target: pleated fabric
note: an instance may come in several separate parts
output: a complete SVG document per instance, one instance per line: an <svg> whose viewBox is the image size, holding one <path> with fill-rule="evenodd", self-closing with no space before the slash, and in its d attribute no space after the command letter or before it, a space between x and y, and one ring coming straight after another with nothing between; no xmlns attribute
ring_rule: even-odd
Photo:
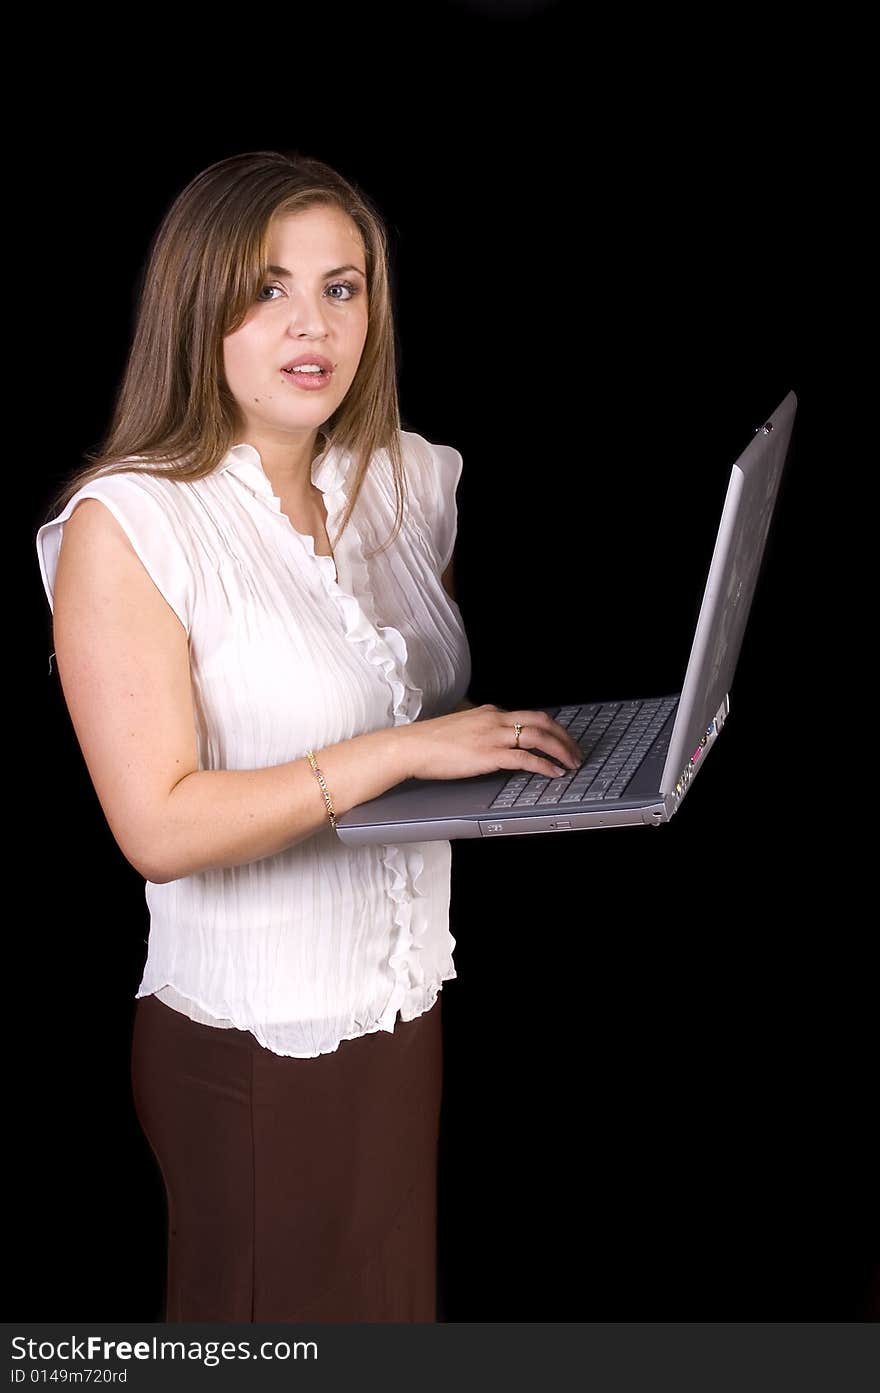
<svg viewBox="0 0 880 1393"><path fill-rule="evenodd" d="M163 1319L169 1322L432 1322L436 1320L437 1162L442 1086L441 1001L411 1022L397 1022L394 1029L343 1043L337 1051L309 1060L286 1059L262 1047L249 1032L205 1026L148 995L136 1003L130 1072L136 1113L162 1173L168 1206L168 1257Z"/></svg>
<svg viewBox="0 0 880 1393"><path fill-rule="evenodd" d="M50 606L63 526L82 497L96 497L109 507L188 635L200 769L256 769L285 763L359 734L452 711L468 690L471 658L460 612L441 584L457 532L456 487L463 467L460 452L404 430L401 435L409 499L402 531L385 553L369 556L390 534L396 501L388 451L376 452L346 532L337 540L353 457L330 444L312 464L312 483L323 492L333 556L316 555L312 536L299 534L283 512L255 447L239 442L207 479L184 483L156 474L106 474L78 490L63 511L36 534L41 571ZM145 883L150 919L148 954L136 998L157 994L176 1009L223 1028L250 1031L260 1045L279 1055L308 1059L337 1050L342 1042L393 1029L431 1009L444 982L455 977L449 921L451 852L449 841L349 847L328 825L284 852L245 865L209 870L164 884Z"/></svg>

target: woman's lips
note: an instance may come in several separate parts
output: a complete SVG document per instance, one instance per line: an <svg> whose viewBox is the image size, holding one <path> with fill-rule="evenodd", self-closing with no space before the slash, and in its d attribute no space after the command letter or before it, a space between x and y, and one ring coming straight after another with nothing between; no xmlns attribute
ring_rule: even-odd
<svg viewBox="0 0 880 1393"><path fill-rule="evenodd" d="M319 373L291 370L282 368L280 373L284 378L292 382L294 386L307 391L313 391L320 390L328 385L333 375L333 370L325 370Z"/></svg>

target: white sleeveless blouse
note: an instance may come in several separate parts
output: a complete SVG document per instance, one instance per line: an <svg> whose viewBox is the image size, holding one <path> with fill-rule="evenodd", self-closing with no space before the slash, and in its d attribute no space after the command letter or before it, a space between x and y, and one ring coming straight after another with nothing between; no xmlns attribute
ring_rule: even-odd
<svg viewBox="0 0 880 1393"><path fill-rule="evenodd" d="M388 451L375 453L350 522L330 557L315 554L313 537L297 532L283 511L254 446L237 443L210 476L190 484L154 475L108 473L79 489L61 513L37 531L37 553L50 609L63 526L82 497L97 497L109 507L188 636L200 769L250 769L284 764L365 732L448 713L463 699L471 678L470 652L459 608L440 584L457 532L456 490L464 461L458 451L401 430L408 498L402 530L386 552L367 560L366 553L386 541L394 520L395 493ZM337 1050L340 1042L414 1019L432 1007L444 982L455 978L449 922L451 849L449 841L349 847L328 824L294 847L245 865L208 870L164 884L145 882L150 921L147 958L136 998L151 994L202 1023L249 1030L264 1048L302 1059ZM331 546L346 503L351 455L331 446L312 463L312 482L324 495Z"/></svg>

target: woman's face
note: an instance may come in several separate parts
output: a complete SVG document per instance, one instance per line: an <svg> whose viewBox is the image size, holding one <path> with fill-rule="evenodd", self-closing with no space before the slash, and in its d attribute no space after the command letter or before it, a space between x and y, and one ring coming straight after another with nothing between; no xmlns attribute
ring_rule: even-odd
<svg viewBox="0 0 880 1393"><path fill-rule="evenodd" d="M336 206L316 206L303 212L278 216L270 222L268 247L271 270L241 326L223 340L224 368L227 385L236 401L245 438L259 449L308 448L318 429L342 403L357 371L366 338L368 321L365 251L360 232L349 216ZM292 375L281 370L293 359L319 354L334 365L329 379ZM302 382L322 381L320 389L297 386Z"/></svg>

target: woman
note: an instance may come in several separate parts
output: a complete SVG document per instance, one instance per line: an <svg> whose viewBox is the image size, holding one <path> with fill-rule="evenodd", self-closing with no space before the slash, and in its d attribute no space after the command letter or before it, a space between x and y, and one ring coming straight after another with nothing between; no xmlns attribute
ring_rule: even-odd
<svg viewBox="0 0 880 1393"><path fill-rule="evenodd" d="M348 847L335 834L335 817L409 777L452 778L512 768L551 773L580 760L576 744L547 714L468 703L469 648L451 584L460 453L400 428L385 228L368 198L326 164L295 154L256 151L222 160L199 174L171 204L150 249L132 345L105 446L66 485L36 538L64 697L96 792L120 850L145 879L151 936L133 1022L132 1082L137 1115L162 1172L168 1203L167 1321L431 1321L435 1320L436 1167L442 1073L439 991L455 976L449 920L450 842Z"/></svg>

